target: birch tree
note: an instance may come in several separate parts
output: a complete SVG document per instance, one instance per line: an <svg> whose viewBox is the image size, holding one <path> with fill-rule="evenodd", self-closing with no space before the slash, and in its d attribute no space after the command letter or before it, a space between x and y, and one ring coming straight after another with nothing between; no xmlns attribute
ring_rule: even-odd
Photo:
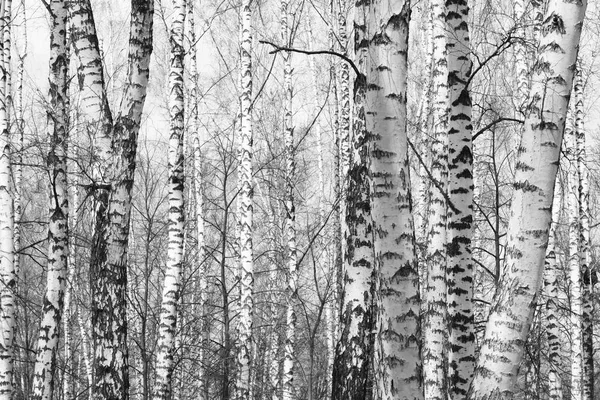
<svg viewBox="0 0 600 400"><path fill-rule="evenodd" d="M467 0L451 0L446 2L447 12L446 20L450 32L447 37L449 111L448 126L448 196L452 206L448 208L447 233L447 294L449 334L448 343L448 391L450 399L457 400L465 398L471 381L475 365L475 351L474 318L472 305L474 277L471 244L473 232L473 160L472 149L471 96L467 86L471 76L471 68L468 18L469 8Z"/></svg>
<svg viewBox="0 0 600 400"><path fill-rule="evenodd" d="M552 210L552 223L549 235L549 244L544 266L544 292L547 298L545 308L545 327L548 345L548 355L549 373L548 377L549 387L549 400L562 400L562 380L558 372L561 360L560 354L562 346L558 317L560 308L558 283L561 273L558 261L557 249L558 251L557 229L560 217L562 194L560 188L560 182L556 182L555 186Z"/></svg>
<svg viewBox="0 0 600 400"><path fill-rule="evenodd" d="M157 377L154 392L154 398L161 400L169 399L171 395L172 377L176 344L176 332L178 316L178 309L181 293L181 286L184 246L184 223L185 219L184 200L184 98L183 94L184 64L184 50L183 46L186 5L184 0L177 0L175 4L175 8L170 29L170 39L171 49L169 79L169 103L170 125L168 164L169 171L168 184L169 189L168 244L167 264L164 283L159 327L158 348L156 371Z"/></svg>
<svg viewBox="0 0 600 400"><path fill-rule="evenodd" d="M11 186L11 167L10 140L8 118L8 102L7 83L10 78L8 69L4 65L0 70L0 206L0 276L2 283L0 290L0 307L2 314L0 321L0 333L2 340L0 347L0 398L9 399L13 391L14 339L15 315L15 294L17 278L15 273L14 256L14 229L13 190ZM0 30L3 34L1 54L4 54L4 48L6 44L4 40L4 33L7 19L3 17L5 9L10 9L10 0L1 0L0 5L2 17L0 21Z"/></svg>
<svg viewBox="0 0 600 400"><path fill-rule="evenodd" d="M579 221L579 259L582 283L581 291L582 357L583 368L582 377L582 393L583 399L590 400L594 398L594 358L593 335L594 331L593 320L594 307L593 300L593 290L594 284L590 246L590 230L589 187L586 145L586 136L584 122L584 84L580 61L575 74L574 91L575 98L574 113L575 148L576 150L575 159L577 170L578 185L577 190Z"/></svg>
<svg viewBox="0 0 600 400"><path fill-rule="evenodd" d="M48 266L46 292L44 296L38 340L33 386L33 399L50 400L53 394L57 350L60 336L59 330L63 311L67 272L67 262L69 250L68 241L68 193L66 176L68 117L67 105L68 83L67 28L67 3L63 0L52 0L49 4L49 10L52 23L51 27L50 44L49 102L51 109L48 113L48 130L49 148L47 163L49 180L48 191L49 201L48 246Z"/></svg>
<svg viewBox="0 0 600 400"><path fill-rule="evenodd" d="M153 0L132 0L126 83L118 114L113 118L106 95L106 88L95 24L89 0L71 3L71 17L73 46L79 61L78 73L81 96L81 117L87 132L93 139L94 161L91 174L93 180L88 188L92 193L95 207L90 265L90 277L92 297L92 341L94 357L94 379L93 392L96 399L124 399L128 398L129 380L127 361L127 326L125 293L127 286L127 275L126 264L131 206L131 190L133 186L138 135L149 75L149 63L152 50Z"/></svg>
<svg viewBox="0 0 600 400"><path fill-rule="evenodd" d="M345 213L343 225L345 247L344 252L344 287L340 319L341 333L337 344L333 372L333 381L332 400L366 399L369 394L369 372L372 347L372 331L374 323L373 306L373 264L374 260L373 245L373 226L371 214L371 192L369 178L370 137L365 126L365 105L367 86L365 79L366 64L368 48L366 26L366 10L363 3L357 2L355 6L355 57L358 61L358 75L355 82L354 103L354 115L350 161L344 190L346 194Z"/></svg>
<svg viewBox="0 0 600 400"><path fill-rule="evenodd" d="M446 383L445 353L446 345L446 240L446 195L448 176L447 166L448 136L448 71L446 41L446 11L445 2L441 0L431 0L431 10L433 17L433 58L434 66L432 88L433 93L432 112L433 121L431 134L433 138L431 149L432 157L431 178L434 184L430 186L430 203L427 218L427 252L425 261L427 270L425 311L423 327L423 370L425 399L440 400L445 397Z"/></svg>
<svg viewBox="0 0 600 400"><path fill-rule="evenodd" d="M523 354L523 347L531 325L536 297L541 281L551 219L552 198L569 97L571 90L573 75L572 67L576 60L586 2L571 3L560 0L551 0L544 19L532 87L523 136L519 149L514 182L514 191L508 229L505 267L495 295L469 396L470 399L495 399L512 398L519 365Z"/></svg>
<svg viewBox="0 0 600 400"><path fill-rule="evenodd" d="M577 146L574 128L571 121L567 121L567 127L565 131L565 139L571 160L568 170L568 220L569 230L568 234L569 244L569 257L568 261L570 290L570 319L571 345L571 395L573 399L582 399L583 360L582 355L582 281L579 255L580 223L578 187L579 183L577 166L576 162Z"/></svg>
<svg viewBox="0 0 600 400"><path fill-rule="evenodd" d="M189 107L190 115L189 120L193 157L193 195L196 208L194 217L196 224L197 251L195 260L198 272L197 282L198 298L198 309L202 318L201 322L202 342L200 348L197 373L198 381L198 394L200 400L208 400L209 393L208 380L208 370L205 366L207 360L205 347L209 346L209 326L207 313L208 263L206 259L204 215L204 203L202 173L202 157L199 118L199 100L198 96L199 86L199 75L197 69L197 43L194 12L194 1L187 0L186 4L188 31L190 46L189 56L190 64L190 70L189 74L191 85L189 100Z"/></svg>
<svg viewBox="0 0 600 400"><path fill-rule="evenodd" d="M240 261L240 304L238 330L239 338L239 345L237 357L237 363L238 373L235 387L240 400L245 400L249 398L250 370L250 359L252 352L252 320L254 304L253 295L254 274L253 269L253 228L252 149L253 143L251 109L252 93L252 47L251 4L250 0L243 0L241 6L240 68L240 81L241 85L240 106L241 131L239 158L239 182L240 192L238 197L240 226L239 231Z"/></svg>
<svg viewBox="0 0 600 400"><path fill-rule="evenodd" d="M291 56L290 52L282 52L284 68L284 121L283 126L284 130L286 163L285 172L285 202L286 218L285 223L288 257L288 281L286 292L287 309L286 314L286 331L283 370L283 400L292 400L294 396L294 366L296 354L294 350L296 335L297 318L295 308L295 304L297 300L297 289L298 275L297 266L298 260L296 238L296 216L294 195L296 170L295 157L294 129L292 115L292 100L293 94L292 77ZM281 0L281 38L286 47L290 45L291 37L288 22L288 0Z"/></svg>
<svg viewBox="0 0 600 400"><path fill-rule="evenodd" d="M422 398L419 349L420 342L419 319L420 308L413 219L411 209L408 155L406 103L408 33L410 17L410 2L396 2L383 0L371 3L367 9L366 39L369 44L367 62L365 115L366 119L366 134L373 141L370 153L371 197L374 239L375 265L378 274L376 282L377 316L374 363L375 377L374 390L376 399L415 399Z"/></svg>

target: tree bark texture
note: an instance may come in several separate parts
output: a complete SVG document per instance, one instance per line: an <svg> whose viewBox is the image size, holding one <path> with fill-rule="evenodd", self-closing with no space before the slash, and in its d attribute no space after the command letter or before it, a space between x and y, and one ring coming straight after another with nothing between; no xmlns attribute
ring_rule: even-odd
<svg viewBox="0 0 600 400"><path fill-rule="evenodd" d="M541 282L551 220L552 200L569 97L572 85L573 73L586 5L586 1L574 3L562 0L550 0L544 20L536 64L523 136L519 149L515 173L514 193L508 227L505 268L499 282L490 313L469 397L474 400L510 399L513 395L519 366L523 355L523 347L530 328L537 295Z"/></svg>
<svg viewBox="0 0 600 400"><path fill-rule="evenodd" d="M168 220L168 240L167 261L163 291L158 335L156 373L156 382L154 392L154 400L166 400L172 397L172 380L176 347L177 322L179 315L178 311L181 294L181 285L184 251L184 223L185 219L184 198L184 89L184 28L186 12L186 5L184 0L176 0L170 30L170 39L171 49L169 79L169 103L170 125L168 164L169 171L168 184L169 193L168 198L169 207Z"/></svg>
<svg viewBox="0 0 600 400"><path fill-rule="evenodd" d="M408 1L378 0L366 7L366 38L369 43L367 63L365 116L366 114L366 133L371 139L370 159L371 211L373 222L376 281L377 320L374 356L374 398L383 400L402 399L422 399L419 316L420 312L419 286L410 190L408 154L406 101L408 68L407 61L410 5Z"/></svg>
<svg viewBox="0 0 600 400"><path fill-rule="evenodd" d="M49 197L48 248L48 258L46 290L43 301L42 316L39 329L33 387L33 398L37 400L50 400L53 394L56 365L56 356L60 335L60 325L63 312L67 273L67 263L69 251L68 234L67 146L68 132L68 113L67 109L68 83L68 51L66 33L68 11L65 0L52 0L49 4L51 22L49 83L50 81L49 102L51 109L48 119L48 130L49 150L47 160L49 179L48 193Z"/></svg>
<svg viewBox="0 0 600 400"><path fill-rule="evenodd" d="M448 0L446 4L447 10L446 19L449 31L447 38L449 112L448 123L448 196L452 206L448 209L447 232L447 295L449 336L448 341L448 388L449 398L453 400L462 400L466 397L475 366L475 346L473 300L474 271L471 242L473 234L473 169L471 107L471 96L467 85L471 76L470 44L468 23L469 9L467 0Z"/></svg>

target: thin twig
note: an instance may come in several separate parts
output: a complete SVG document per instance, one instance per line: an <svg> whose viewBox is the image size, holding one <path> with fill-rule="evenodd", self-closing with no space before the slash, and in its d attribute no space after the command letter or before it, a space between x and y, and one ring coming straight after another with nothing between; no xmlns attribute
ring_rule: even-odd
<svg viewBox="0 0 600 400"><path fill-rule="evenodd" d="M444 197L446 201L448 206L454 213L459 214L462 212L456 208L445 191L443 189L438 181L432 175L421 156L417 150L412 142L407 137L407 141L414 153L417 157L419 161L424 168L429 178Z"/></svg>

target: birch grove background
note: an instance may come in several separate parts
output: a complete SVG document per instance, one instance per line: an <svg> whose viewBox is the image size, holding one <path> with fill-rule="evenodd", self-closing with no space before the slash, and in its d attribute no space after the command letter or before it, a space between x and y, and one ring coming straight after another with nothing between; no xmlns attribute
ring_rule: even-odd
<svg viewBox="0 0 600 400"><path fill-rule="evenodd" d="M422 399L600 399L598 304L599 192L600 23L597 4L570 0L204 0L0 0L0 399L72 400Z"/></svg>

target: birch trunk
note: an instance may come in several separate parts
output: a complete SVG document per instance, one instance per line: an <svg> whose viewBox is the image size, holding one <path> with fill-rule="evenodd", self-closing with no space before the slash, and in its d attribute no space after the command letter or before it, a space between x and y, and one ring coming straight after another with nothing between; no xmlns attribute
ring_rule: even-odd
<svg viewBox="0 0 600 400"><path fill-rule="evenodd" d="M525 0L515 0L514 5L514 12L516 27L517 25L516 33L521 40L515 43L515 65L517 76L516 103L517 110L523 112L525 111L526 103L529 90L528 67L527 63L528 57L528 52L526 46L527 40L527 32L526 27L531 20L528 18L529 12L526 11L526 5ZM519 141L516 139L515 144Z"/></svg>
<svg viewBox="0 0 600 400"><path fill-rule="evenodd" d="M448 72L446 42L446 9L444 0L432 0L433 26L433 60L434 64L432 88L433 93L432 116L432 139L431 149L432 157L431 178L434 182L430 187L427 235L427 252L426 256L427 276L425 296L426 300L423 330L423 373L425 399L440 400L446 396L446 317L446 240L446 202L445 195L448 177L447 165L448 139Z"/></svg>
<svg viewBox="0 0 600 400"><path fill-rule="evenodd" d="M10 139L8 119L8 102L7 83L10 78L8 68L0 68L0 75L0 212L0 276L2 283L0 290L0 307L2 314L0 321L0 333L1 339L0 348L0 399L9 399L13 392L14 337L15 319L15 300L16 280L14 258L14 218L13 201L14 195L11 185L11 168ZM4 16L10 0L1 0L0 5L0 15ZM6 18L0 18L0 32L5 32ZM2 54L4 54L4 40L2 40Z"/></svg>
<svg viewBox="0 0 600 400"><path fill-rule="evenodd" d="M574 86L575 100L574 113L575 111L576 161L578 176L579 235L579 258L582 283L582 356L583 364L582 387L582 395L584 400L591 400L594 396L594 377L593 318L594 310L593 297L594 277L595 271L592 270L592 265L590 245L590 226L588 169L586 151L586 137L584 123L584 110L583 93L584 85L581 68L580 66L576 71Z"/></svg>
<svg viewBox="0 0 600 400"><path fill-rule="evenodd" d="M73 300L73 290L76 286L75 279L75 264L79 261L75 254L77 248L77 244L75 231L78 224L79 194L77 177L75 177L71 183L72 191L72 198L68 207L73 211L69 213L70 218L69 225L69 252L67 260L67 277L64 301L64 316L63 320L64 338L64 355L66 362L63 384L63 396L65 400L69 400L74 399L76 394L75 379L77 375L77 371L72 364L73 353L72 349L73 345L72 340L73 328L76 324ZM77 159L77 152L75 152L75 159Z"/></svg>
<svg viewBox="0 0 600 400"><path fill-rule="evenodd" d="M349 67L346 62L339 63L339 118L338 141L339 170L336 171L339 173L339 219L340 217L339 234L341 239L339 247L340 258L338 264L339 268L338 275L338 285L339 296L337 308L340 310L344 307L343 303L342 294L345 283L345 268L347 264L345 257L348 251L346 248L347 242L344 236L344 227L345 219L348 214L347 207L347 188L351 154L351 142L353 139L351 135L351 110L350 87L350 76ZM348 55L347 13L348 4L348 0L339 0L338 19L338 31L337 40L339 44L339 50L341 54ZM342 328L341 315L336 318L338 322L338 337Z"/></svg>
<svg viewBox="0 0 600 400"><path fill-rule="evenodd" d="M199 124L198 102L199 76L197 70L197 55L194 10L194 1L188 0L186 4L187 10L186 21L189 27L189 40L191 44L190 53L190 71L191 89L189 102L191 133L193 144L193 158L194 166L193 170L194 196L196 207L195 220L196 224L197 250L196 260L198 273L198 300L201 323L202 341L198 355L199 361L197 375L199 383L197 388L199 400L208 400L209 392L207 371L205 367L206 359L206 348L209 344L209 331L207 311L207 293L208 283L207 279L208 265L206 258L204 231L204 206L202 172L202 157Z"/></svg>
<svg viewBox="0 0 600 400"><path fill-rule="evenodd" d="M174 366L174 358L176 347L176 332L181 291L181 282L183 262L184 242L184 153L183 149L184 137L184 98L183 94L184 54L183 44L185 16L185 0L176 0L175 8L170 30L171 56L169 78L169 88L170 92L169 101L170 123L169 153L168 157L169 171L168 186L169 190L168 241L168 256L162 298L161 312L158 333L158 348L156 368L156 384L153 398L159 400L166 400L171 398L172 392L172 377Z"/></svg>
<svg viewBox="0 0 600 400"><path fill-rule="evenodd" d="M446 2L448 27L450 32L447 36L449 109L448 128L448 195L453 207L448 208L447 233L447 295L449 336L448 341L448 388L449 398L453 400L465 400L475 366L475 344L473 302L473 261L471 244L473 233L473 160L472 147L471 100L469 88L466 86L471 76L471 68L468 20L469 9L467 0L451 0Z"/></svg>
<svg viewBox="0 0 600 400"><path fill-rule="evenodd" d="M582 399L582 379L583 375L582 342L582 298L581 294L582 282L579 256L580 220L579 214L578 189L579 182L576 161L576 156L577 152L575 134L573 126L568 126L565 131L565 140L569 150L570 158L574 159L569 166L568 171L568 189L569 239L569 262L570 302L570 320L571 344L571 395L573 399Z"/></svg>
<svg viewBox="0 0 600 400"><path fill-rule="evenodd" d="M249 399L250 362L252 345L252 321L254 304L253 297L253 244L252 240L253 226L252 156L253 137L252 132L251 107L252 95L252 60L251 56L252 48L251 23L251 0L243 0L241 12L242 24L241 28L240 49L241 64L240 73L241 89L240 106L241 124L239 181L240 191L238 200L240 225L239 230L240 256L240 302L238 331L239 337L239 346L237 358L238 375L235 387L240 400L245 400Z"/></svg>
<svg viewBox="0 0 600 400"><path fill-rule="evenodd" d="M341 326L341 334L337 345L333 371L332 400L362 400L369 397L370 363L372 348L372 333L374 324L373 305L373 264L374 260L373 245L373 226L371 214L371 192L369 178L369 165L370 137L365 125L365 105L367 86L364 75L356 77L354 99L355 115L353 125L352 149L345 187L346 200L345 219L343 224L345 245L344 264L344 288L340 320ZM355 49L360 71L365 71L368 48L366 32L364 3L357 2L354 23L356 28L355 37Z"/></svg>
<svg viewBox="0 0 600 400"><path fill-rule="evenodd" d="M297 287L298 273L297 269L296 220L294 193L296 168L295 156L294 130L292 116L292 100L293 92L292 79L291 56L290 52L282 52L284 68L284 130L286 163L285 176L285 184L286 188L285 199L286 218L285 223L288 257L288 281L286 291L287 308L286 313L286 331L283 370L283 400L292 400L294 396L294 372L296 328L297 318L295 310L295 304L297 300ZM291 46L291 38L288 25L288 0L281 0L281 38L285 46Z"/></svg>
<svg viewBox="0 0 600 400"><path fill-rule="evenodd" d="M558 316L560 311L558 282L562 274L559 267L557 250L559 249L557 242L557 228L560 218L561 198L560 183L556 183L552 208L552 223L549 238L548 251L545 259L544 274L544 289L546 297L545 322L545 328L548 345L548 360L549 370L548 374L549 396L549 400L562 400L562 380L559 374L559 370L561 363L561 352L562 344Z"/></svg>
<svg viewBox="0 0 600 400"><path fill-rule="evenodd" d="M333 287L333 298L331 302L332 322L329 333L330 341L333 345L328 348L329 353L328 358L327 387L326 392L329 400L331 395L333 366L335 354L335 340L337 339L339 306L341 304L340 299L342 291L343 248L342 241L342 209L345 209L342 205L345 201L341 191L342 187L341 162L341 152L340 103L339 98L337 65L335 57L330 57L330 65L331 93L333 97L333 105L334 167L334 194L336 202L333 226L335 251L333 263L334 271L332 271ZM335 7L334 0L329 0L330 25L329 28L329 42L331 51L336 51L335 20Z"/></svg>
<svg viewBox="0 0 600 400"><path fill-rule="evenodd" d="M14 150L13 159L15 161L14 176L15 191L14 196L14 247L15 251L14 256L15 276L20 277L20 255L19 251L21 247L21 227L20 223L22 215L22 171L24 140L24 131L25 127L23 101L23 83L25 59L27 55L28 48L27 33L27 16L25 6L22 2L21 6L22 18L22 28L23 34L20 42L23 46L22 50L17 50L18 56L17 78L16 95L14 100L16 121L15 120L16 136L16 140L12 144Z"/></svg>
<svg viewBox="0 0 600 400"><path fill-rule="evenodd" d="M67 102L68 90L67 78L68 66L66 29L67 21L67 3L63 0L53 0L48 4L52 23L50 41L49 103L52 110L48 118L49 149L47 163L50 180L48 191L49 198L48 249L47 285L43 301L42 314L38 336L36 361L34 371L33 398L37 400L51 400L53 393L57 351L60 334L60 325L63 311L69 249L68 240L68 208L67 169L66 162L67 158L68 120Z"/></svg>
<svg viewBox="0 0 600 400"><path fill-rule="evenodd" d="M374 236L375 266L377 270L377 320L374 367L375 373L374 398L383 400L390 399L423 399L420 375L421 363L419 352L420 339L419 322L420 309L418 275L414 242L414 227L411 209L407 133L406 97L408 68L407 60L410 5L408 1L402 2L380 0L370 4L367 10L368 72L366 82L367 91L365 107L366 123L366 134L373 141L370 153L371 201Z"/></svg>
<svg viewBox="0 0 600 400"><path fill-rule="evenodd" d="M516 166L514 190L508 229L505 267L495 295L469 396L471 400L512 398L519 365L523 355L523 347L531 325L536 297L541 281L551 219L552 198L573 75L572 67L575 63L586 3L572 3L561 0L550 0L544 23L530 96L531 102L529 106Z"/></svg>
<svg viewBox="0 0 600 400"><path fill-rule="evenodd" d="M152 47L153 0L132 0L129 45L127 80L118 115L114 123L108 104L101 60L90 1L72 2L71 15L73 46L80 62L78 72L81 95L82 117L89 136L93 138L94 162L92 166L92 183L88 186L94 197L95 208L90 270L92 301L92 330L94 361L94 379L93 392L96 399L124 399L128 397L129 381L128 369L126 301L127 276L126 263L131 205L131 192L134 177L138 135L149 75L149 63Z"/></svg>

